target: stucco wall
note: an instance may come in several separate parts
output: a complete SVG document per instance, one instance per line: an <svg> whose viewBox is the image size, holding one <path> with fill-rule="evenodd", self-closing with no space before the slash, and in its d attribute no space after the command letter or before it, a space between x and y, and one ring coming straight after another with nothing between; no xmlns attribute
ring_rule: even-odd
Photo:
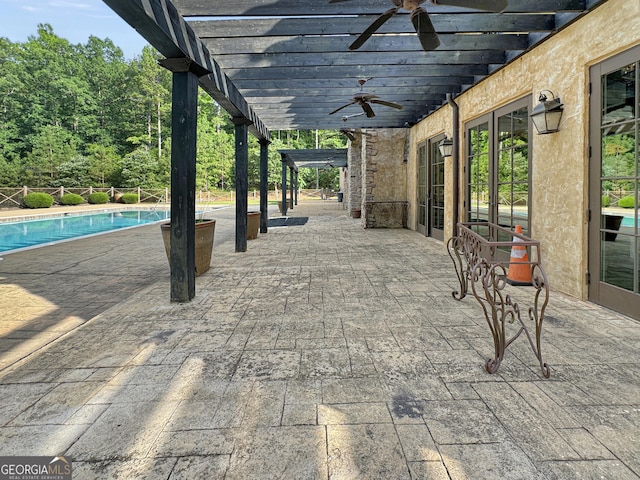
<svg viewBox="0 0 640 480"><path fill-rule="evenodd" d="M640 0L610 0L604 4L457 98L460 109L461 132L465 123L515 100L531 95L535 106L540 90L550 90L560 97L565 107L560 132L548 135L534 135L530 142L532 155L532 236L542 242L543 263L553 288L583 299L588 295L585 274L587 270L588 140L589 112L589 66L640 43ZM411 152L407 182L410 187L410 198L416 199L416 150L419 143L443 132L451 132L451 108L446 106L412 128L411 136ZM447 235L451 235L451 188L447 188ZM466 153L464 140L460 138L460 171L462 175ZM410 228L415 228L415 199L409 213ZM463 213L464 186L461 182L460 212ZM446 173L447 185L451 185L451 169L448 163Z"/></svg>

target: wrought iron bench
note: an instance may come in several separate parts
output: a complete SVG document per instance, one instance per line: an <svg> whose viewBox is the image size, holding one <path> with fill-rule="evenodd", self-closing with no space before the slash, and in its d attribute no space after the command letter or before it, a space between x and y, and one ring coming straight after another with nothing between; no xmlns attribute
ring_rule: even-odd
<svg viewBox="0 0 640 480"><path fill-rule="evenodd" d="M504 227L489 222L457 223L457 236L451 237L447 243L448 252L454 264L461 290L452 292L454 299L461 300L471 291L480 304L494 341L494 356L486 361L485 368L490 373L496 373L504 357L506 348L524 332L538 361L544 377L548 378L551 372L549 366L543 362L540 341L544 312L549 300L549 285L541 261L540 243ZM497 255L499 247L511 248L525 246L531 253L523 263L529 266L531 273L533 296L532 306L527 309L529 323L522 319L520 306L505 289L507 285L507 270L513 259L501 260ZM508 338L507 329L509 324L515 324L516 331ZM535 330L533 337L529 330L532 326ZM483 232L482 236L477 231Z"/></svg>

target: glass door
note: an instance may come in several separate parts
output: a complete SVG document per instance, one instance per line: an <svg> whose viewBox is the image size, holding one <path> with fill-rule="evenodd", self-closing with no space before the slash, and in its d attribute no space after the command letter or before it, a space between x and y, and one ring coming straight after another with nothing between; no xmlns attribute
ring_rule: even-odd
<svg viewBox="0 0 640 480"><path fill-rule="evenodd" d="M417 156L418 172L418 197L417 202L418 208L417 231L424 235L428 235L428 231L427 206L428 202L427 167L427 151L426 142L418 146Z"/></svg>
<svg viewBox="0 0 640 480"><path fill-rule="evenodd" d="M505 113L497 112L495 121L496 141L496 165L494 177L495 195L494 193L496 224L514 230L517 225L521 225L524 236L530 236L529 227L529 153L529 129L528 105L521 103L519 107L510 106ZM508 235L504 238L497 238L501 241L511 241Z"/></svg>
<svg viewBox="0 0 640 480"><path fill-rule="evenodd" d="M530 161L529 151L530 125L528 117L530 97L513 103L467 124L465 132L467 145L466 172L466 213L467 221L473 223L488 222L512 229L517 225L522 225L524 235L530 235ZM476 231L484 236L488 235L487 228L475 227ZM512 240L507 236L493 240Z"/></svg>
<svg viewBox="0 0 640 480"><path fill-rule="evenodd" d="M639 191L640 173L638 139L640 96L639 92L640 46L591 68L592 91L590 139L592 155L590 169L589 277L589 299L636 318L640 318L640 260Z"/></svg>
<svg viewBox="0 0 640 480"><path fill-rule="evenodd" d="M445 161L439 149L439 143L442 138L431 139L429 146L429 172L428 179L430 198L428 211L429 223L429 235L443 242L444 238L445 210Z"/></svg>

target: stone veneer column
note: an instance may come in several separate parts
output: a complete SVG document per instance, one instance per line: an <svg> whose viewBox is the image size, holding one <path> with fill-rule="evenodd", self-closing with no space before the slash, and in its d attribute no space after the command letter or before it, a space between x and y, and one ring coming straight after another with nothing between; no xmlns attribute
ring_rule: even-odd
<svg viewBox="0 0 640 480"><path fill-rule="evenodd" d="M367 228L406 228L407 200L406 164L407 156L407 129L377 129L367 131L368 135L363 139L362 185L364 200L362 208L363 225Z"/></svg>
<svg viewBox="0 0 640 480"><path fill-rule="evenodd" d="M355 208L362 208L362 156L363 140L364 136L360 135L356 135L354 140L350 144L348 154L348 176L347 180L348 184L348 197L342 200L346 201L349 212Z"/></svg>

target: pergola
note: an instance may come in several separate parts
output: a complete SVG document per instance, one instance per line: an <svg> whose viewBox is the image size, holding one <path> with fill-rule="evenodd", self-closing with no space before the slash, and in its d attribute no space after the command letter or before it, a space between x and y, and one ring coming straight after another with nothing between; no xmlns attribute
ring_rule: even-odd
<svg viewBox="0 0 640 480"><path fill-rule="evenodd" d="M184 302L195 296L195 278L192 270L195 202L195 142L197 90L199 85L230 113L236 126L236 252L246 251L248 133L257 137L261 145L261 231L266 232L266 174L270 129L409 128L460 93L467 90L605 0L510 0L502 13L489 12L452 5L469 4L469 0L447 0L448 6L427 1L419 5L427 11L441 44L437 49L424 52L406 10L400 10L357 50L347 48L377 17L394 5L392 0L208 0L103 0L167 58L160 63L173 72L172 187L171 299ZM333 114L329 114L349 102L359 93L375 95L381 100L401 105L402 110L374 103L375 116L367 116L356 102Z"/></svg>
<svg viewBox="0 0 640 480"><path fill-rule="evenodd" d="M297 203L298 168L344 168L348 167L347 148L341 149L318 149L278 150L281 156L282 166L282 212L285 216L287 212L287 168L289 171L289 185L291 204Z"/></svg>

